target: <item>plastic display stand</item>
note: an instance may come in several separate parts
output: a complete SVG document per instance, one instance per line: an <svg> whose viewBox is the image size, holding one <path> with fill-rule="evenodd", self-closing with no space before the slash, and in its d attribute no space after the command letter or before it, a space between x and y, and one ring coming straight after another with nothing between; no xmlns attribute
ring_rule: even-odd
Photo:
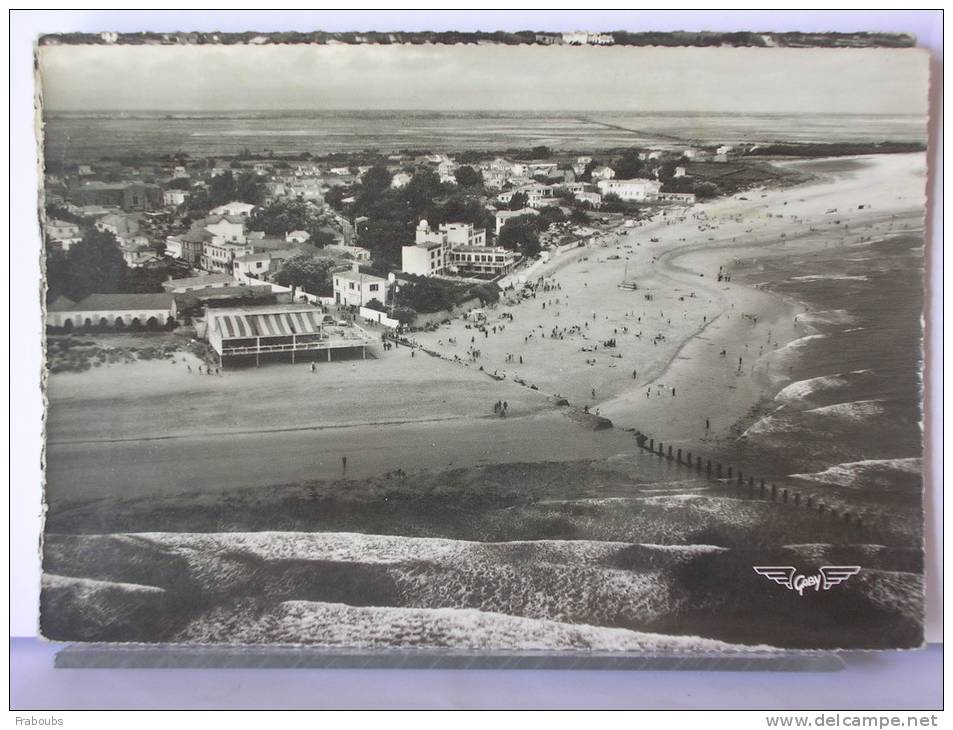
<svg viewBox="0 0 953 730"><path fill-rule="evenodd" d="M572 652L530 651L512 652L427 649L387 650L336 649L298 646L105 644L72 644L56 653L54 665L58 668L235 668L367 669L376 668L399 669L552 670L732 671L835 672L846 668L842 657L835 653L822 651L796 652L709 653L678 653Z"/></svg>

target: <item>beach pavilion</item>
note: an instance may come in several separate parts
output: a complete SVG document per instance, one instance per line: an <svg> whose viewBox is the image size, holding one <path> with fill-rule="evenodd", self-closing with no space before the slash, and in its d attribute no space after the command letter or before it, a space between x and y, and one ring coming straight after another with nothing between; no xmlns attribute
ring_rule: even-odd
<svg viewBox="0 0 953 730"><path fill-rule="evenodd" d="M259 365L264 362L315 362L326 360L330 362L335 351L344 356L367 356L367 348L377 340L370 333L357 325L337 323L330 320L321 309L308 304L282 304L272 305L219 308L208 307L206 314L206 335L209 343L218 355L222 365Z"/></svg>

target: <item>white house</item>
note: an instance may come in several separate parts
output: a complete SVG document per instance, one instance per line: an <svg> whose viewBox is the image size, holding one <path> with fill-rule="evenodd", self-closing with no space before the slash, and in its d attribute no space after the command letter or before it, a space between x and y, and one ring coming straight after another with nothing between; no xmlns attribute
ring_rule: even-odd
<svg viewBox="0 0 953 730"><path fill-rule="evenodd" d="M220 272L232 274L234 268L233 263L236 258L253 253L253 247L244 243L230 243L214 240L204 242L199 267L208 272Z"/></svg>
<svg viewBox="0 0 953 730"><path fill-rule="evenodd" d="M387 279L355 271L343 271L332 274L335 303L351 306L364 306L374 298L385 305L389 283Z"/></svg>
<svg viewBox="0 0 953 730"><path fill-rule="evenodd" d="M252 253L241 255L234 258L232 262L232 278L241 282L251 278L252 279L268 280L271 269L271 252L267 252Z"/></svg>
<svg viewBox="0 0 953 730"><path fill-rule="evenodd" d="M598 193L585 191L574 192L574 199L580 203L584 203L594 208L599 208L602 204L602 195Z"/></svg>
<svg viewBox="0 0 953 730"><path fill-rule="evenodd" d="M209 211L211 216L233 216L243 218L247 218L254 210L256 206L251 204L238 201L234 201L222 205Z"/></svg>
<svg viewBox="0 0 953 730"><path fill-rule="evenodd" d="M201 228L213 234L214 240L218 243L235 243L242 244L246 242L245 225L243 218L236 216L215 216L205 219Z"/></svg>
<svg viewBox="0 0 953 730"><path fill-rule="evenodd" d="M184 204L189 199L189 192L182 190L176 190L167 190L163 192L163 204L166 206L177 207Z"/></svg>
<svg viewBox="0 0 953 730"><path fill-rule="evenodd" d="M304 243L308 241L311 235L306 231L300 230L296 230L285 233L285 240L290 243Z"/></svg>
<svg viewBox="0 0 953 730"><path fill-rule="evenodd" d="M120 213L112 213L104 216L97 220L94 225L98 231L112 233L119 242L130 241L138 234L140 227L139 221L130 216Z"/></svg>
<svg viewBox="0 0 953 730"><path fill-rule="evenodd" d="M72 245L79 243L82 239L82 233L79 225L72 222L55 219L51 219L46 222L45 231L49 240L64 251L68 251Z"/></svg>
<svg viewBox="0 0 953 730"><path fill-rule="evenodd" d="M592 170L590 174L593 181L602 180L609 180L615 178L615 172L611 167L605 166L600 166Z"/></svg>
<svg viewBox="0 0 953 730"><path fill-rule="evenodd" d="M661 185L658 181L638 178L626 180L601 180L596 184L603 196L615 193L621 200L630 201L656 201Z"/></svg>

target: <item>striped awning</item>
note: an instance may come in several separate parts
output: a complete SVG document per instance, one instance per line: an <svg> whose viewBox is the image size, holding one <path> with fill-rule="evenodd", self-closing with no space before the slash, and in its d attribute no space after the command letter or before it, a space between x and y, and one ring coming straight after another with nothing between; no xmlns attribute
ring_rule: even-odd
<svg viewBox="0 0 953 730"><path fill-rule="evenodd" d="M321 332L323 315L320 311L292 311L266 314L238 314L234 313L213 315L216 326L222 334L224 339L251 337L286 336L297 334L311 334Z"/></svg>

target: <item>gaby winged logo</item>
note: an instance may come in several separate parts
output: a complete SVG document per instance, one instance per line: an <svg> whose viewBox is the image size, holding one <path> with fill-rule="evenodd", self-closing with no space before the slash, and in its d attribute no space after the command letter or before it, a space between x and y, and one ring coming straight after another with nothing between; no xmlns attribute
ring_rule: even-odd
<svg viewBox="0 0 953 730"><path fill-rule="evenodd" d="M820 568L818 574L810 575L799 573L794 566L753 566L755 572L784 587L794 591L803 596L803 591L812 587L815 591L828 590L834 586L844 582L850 577L860 572L861 567L853 565L845 566L824 566Z"/></svg>

